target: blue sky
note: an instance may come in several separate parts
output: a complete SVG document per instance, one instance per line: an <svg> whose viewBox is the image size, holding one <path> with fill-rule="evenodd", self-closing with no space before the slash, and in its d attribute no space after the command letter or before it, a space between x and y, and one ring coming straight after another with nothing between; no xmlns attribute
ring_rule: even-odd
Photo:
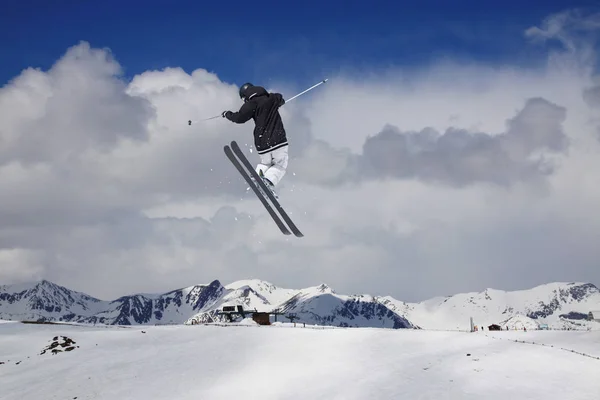
<svg viewBox="0 0 600 400"><path fill-rule="evenodd" d="M533 63L540 49L528 45L522 34L525 29L540 22L547 15L575 6L588 6L597 2L584 0L578 2L553 0L537 1L441 1L423 0L411 2L389 1L302 1L300 6L280 1L245 2L161 1L91 1L55 0L51 2L40 0L4 0L0 21L0 47L2 55L0 66L0 82L4 83L29 65L46 69L70 47L82 40L87 41L94 47L109 47L124 68L127 78L145 70L177 65L189 72L199 67L214 71L225 81L239 84L249 80L261 85L273 80L283 79L300 84L311 83L341 70L362 73L392 66L416 66L447 56L489 63Z"/></svg>

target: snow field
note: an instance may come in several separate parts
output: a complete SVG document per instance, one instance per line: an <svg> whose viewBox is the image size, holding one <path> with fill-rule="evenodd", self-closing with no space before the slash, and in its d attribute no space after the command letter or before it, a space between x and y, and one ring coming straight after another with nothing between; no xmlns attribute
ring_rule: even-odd
<svg viewBox="0 0 600 400"><path fill-rule="evenodd" d="M549 347L528 345L492 337L527 335L528 339L560 342L565 347L593 348L600 340L600 332L480 332L474 333L364 328L340 329L316 329L251 326L175 326L97 327L62 325L37 325L8 323L0 325L0 363L0 396L3 400L24 399L227 399L235 398L256 399L504 399L514 397L529 399L600 399L600 361ZM38 355L54 336L68 336L80 347L68 353Z"/></svg>
<svg viewBox="0 0 600 400"><path fill-rule="evenodd" d="M572 351L584 354L587 356L600 360L600 332L596 331L562 331L544 330L528 331L526 332L522 331L496 331L478 332L474 334L483 334L486 336L496 339L523 342L526 344L535 345L554 346L551 348L567 351Z"/></svg>

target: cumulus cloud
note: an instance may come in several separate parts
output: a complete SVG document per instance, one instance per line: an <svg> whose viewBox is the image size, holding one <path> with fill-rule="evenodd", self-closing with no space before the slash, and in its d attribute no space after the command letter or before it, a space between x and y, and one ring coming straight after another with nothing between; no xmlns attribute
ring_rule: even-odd
<svg viewBox="0 0 600 400"><path fill-rule="evenodd" d="M442 134L433 129L404 133L391 126L387 126L378 134L366 140L359 169L372 177L390 176L400 178L416 177L420 179L439 181L459 185L463 185L475 182L490 182L508 186L517 181L535 179L551 172L550 166L538 157L533 157L536 151L549 150L555 152L565 151L568 146L568 140L561 126L566 117L566 110L543 99L529 99L524 108L515 118L508 122L506 132L494 135L481 132L469 132L463 129L449 129Z"/></svg>
<svg viewBox="0 0 600 400"><path fill-rule="evenodd" d="M566 50L551 50L547 65L533 69L445 63L356 80L342 75L281 109L291 143L289 171L279 189L282 202L306 236L302 239L283 237L255 197L223 155L222 146L235 138L254 162L258 161L252 147L252 125L235 125L219 118L187 126L188 119L199 120L241 106L235 86L200 68L189 73L177 67L141 73L128 82L121 76L121 67L109 50L91 48L85 41L71 48L47 71L28 69L0 89L0 279L5 283L45 278L106 299L137 291L155 292L203 282L260 278L288 288L327 283L339 291L391 295L407 301L487 287L517 289L555 280L598 281L596 240L600 230L598 177L600 153L597 83L590 65L590 47L569 39L574 26L594 27L594 18L574 20L573 14L561 14L526 32L529 37L560 38ZM288 97L297 93L284 83L276 89Z"/></svg>
<svg viewBox="0 0 600 400"><path fill-rule="evenodd" d="M15 161L22 164L39 163L62 163L72 161L91 148L104 152L112 151L122 140L147 141L146 125L153 112L150 102L129 96L124 91L127 85L119 78L120 67L110 56L109 52L91 48L86 43L69 50L47 73L29 68L2 89L0 100L0 114L4 127L0 134L3 145L0 154L0 165Z"/></svg>

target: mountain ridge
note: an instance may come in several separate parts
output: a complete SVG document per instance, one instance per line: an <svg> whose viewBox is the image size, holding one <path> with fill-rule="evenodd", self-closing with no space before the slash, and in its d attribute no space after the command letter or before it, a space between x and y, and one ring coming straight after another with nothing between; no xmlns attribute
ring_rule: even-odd
<svg viewBox="0 0 600 400"><path fill-rule="evenodd" d="M589 311L600 311L600 289L593 284L585 282L554 282L514 291L505 291L489 288L479 292L460 293L449 296L438 296L416 303L408 303L389 296L373 296L365 294L346 295L337 293L325 283L301 289L280 288L269 282L258 279L237 280L223 286L218 279L206 284L188 286L163 293L150 293L126 295L113 300L101 300L87 294L69 289L44 279L36 282L0 286L0 319L73 322L93 324L135 325L154 324L183 324L225 322L225 318L216 313L225 305L242 305L246 309L269 312L276 311L296 317L297 321L313 324L353 327L377 327L397 329L470 329L469 321L472 316L476 324L482 326L495 323L515 324L520 318L510 319L515 316L523 316L529 325L543 323L559 329L598 327L593 321L586 321Z"/></svg>

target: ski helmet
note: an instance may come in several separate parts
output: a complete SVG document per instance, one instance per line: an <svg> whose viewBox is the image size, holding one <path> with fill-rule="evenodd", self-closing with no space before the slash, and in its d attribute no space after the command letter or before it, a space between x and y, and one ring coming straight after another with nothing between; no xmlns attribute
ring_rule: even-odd
<svg viewBox="0 0 600 400"><path fill-rule="evenodd" d="M252 88L254 85L251 83L247 82L240 87L239 91L239 95L241 99L244 99L246 97L246 93L248 89Z"/></svg>

